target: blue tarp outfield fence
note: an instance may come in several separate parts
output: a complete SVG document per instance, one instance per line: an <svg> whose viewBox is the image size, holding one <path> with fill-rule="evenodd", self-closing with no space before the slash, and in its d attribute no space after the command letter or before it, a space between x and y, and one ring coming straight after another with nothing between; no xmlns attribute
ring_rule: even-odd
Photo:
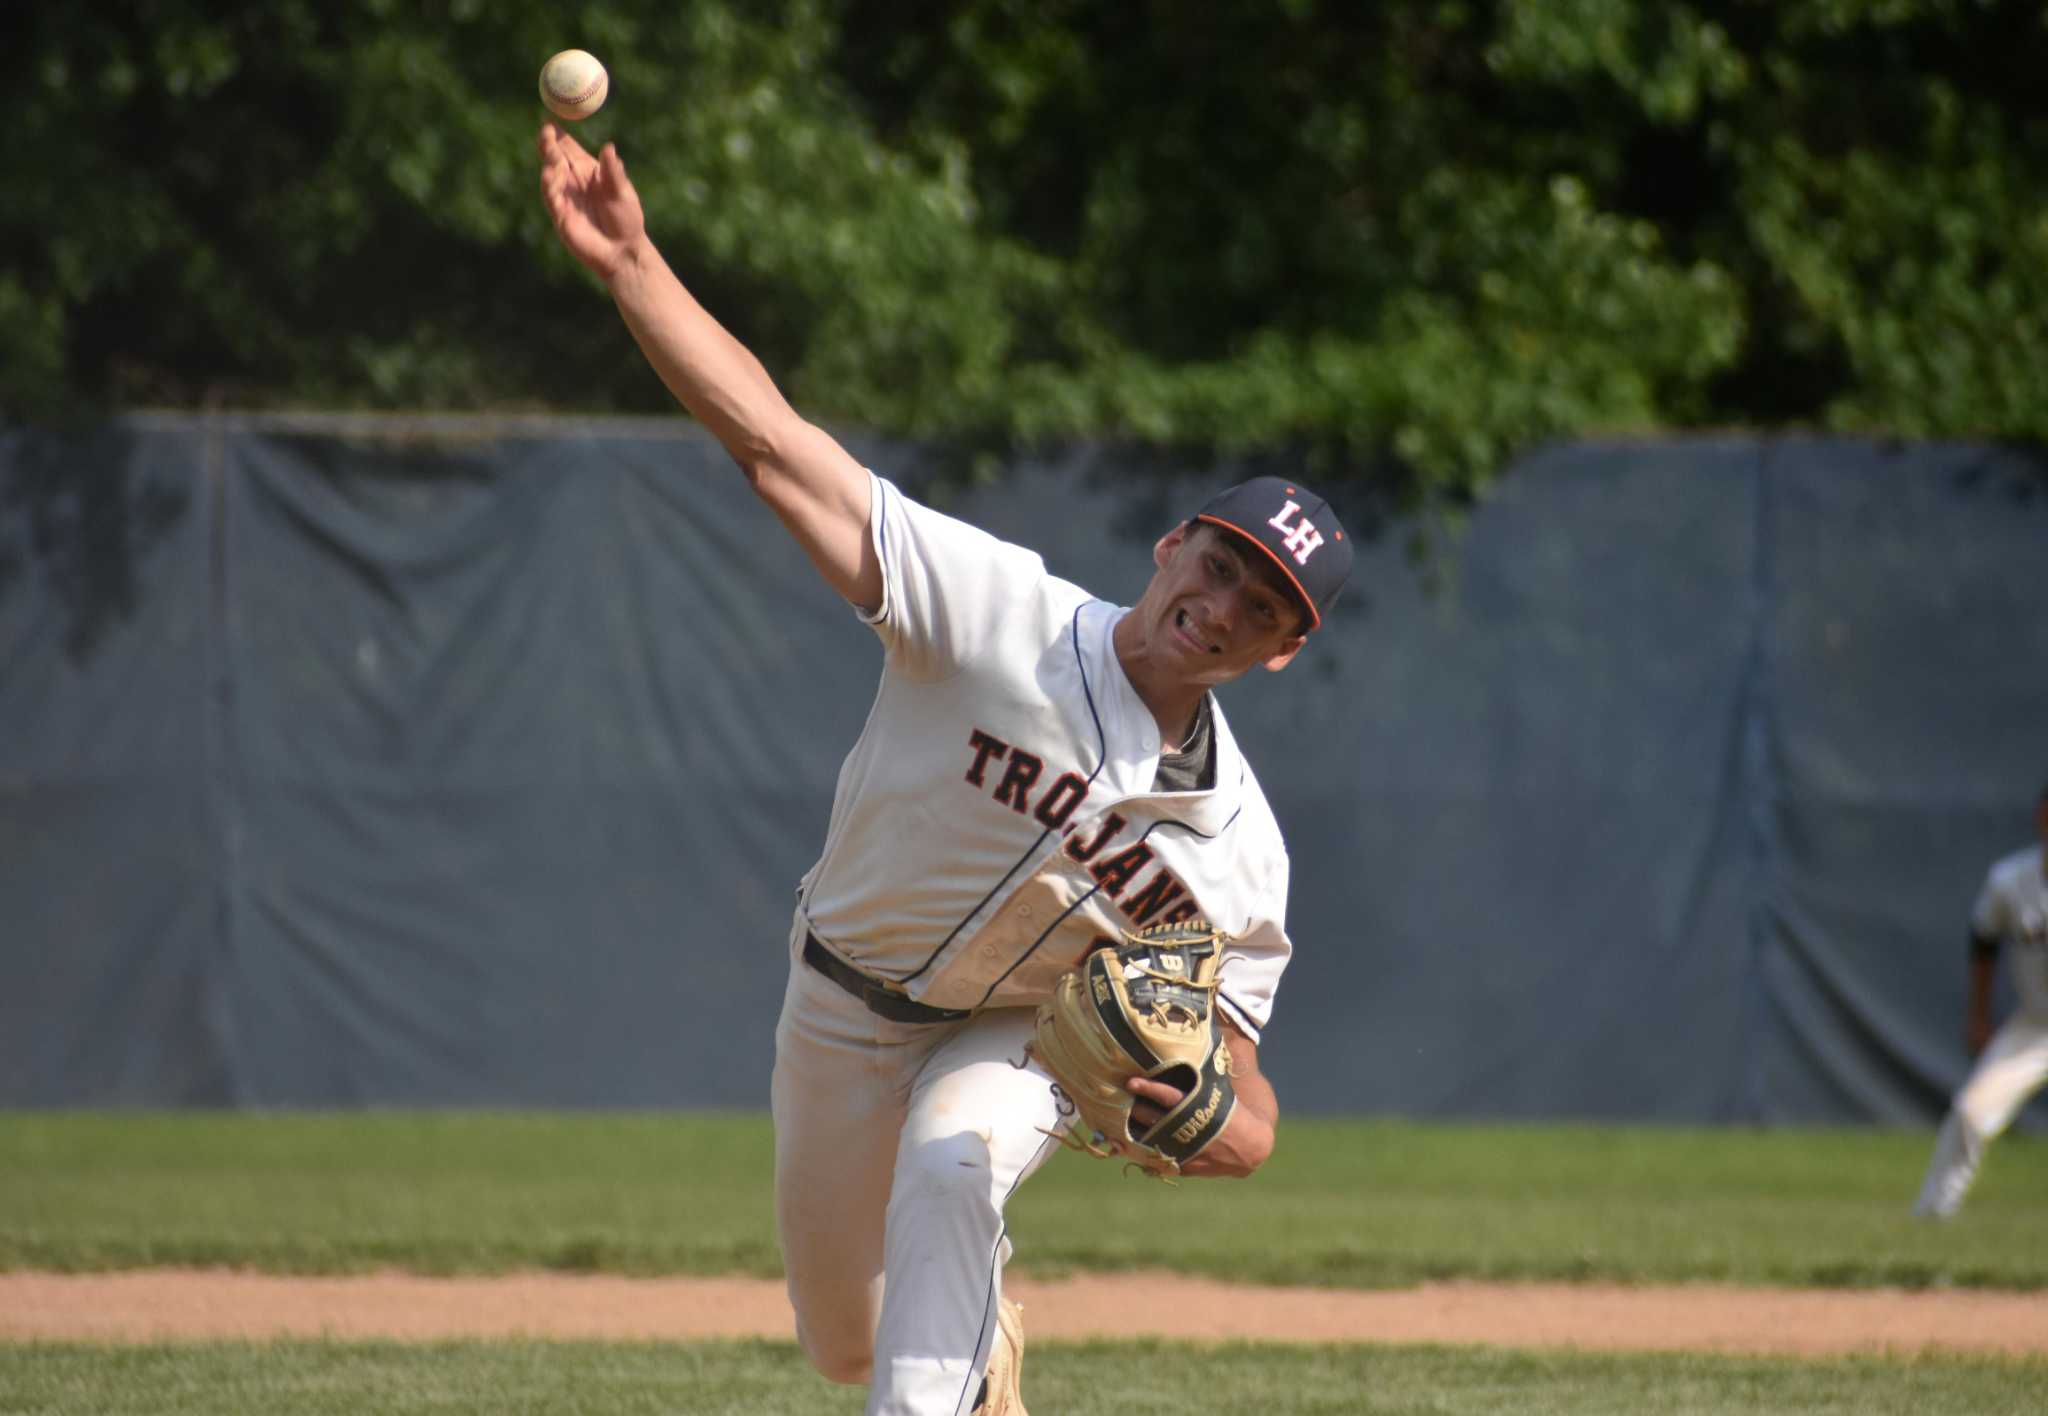
<svg viewBox="0 0 2048 1416"><path fill-rule="evenodd" d="M880 653L704 437L688 423L135 416L82 432L0 430L0 1106L764 1106L792 888L818 848L838 764L870 705ZM1445 1117L1926 1124L1961 1078L1965 914L1987 863L2028 840L2031 799L2048 778L2048 483L2035 456L1996 448L1737 438L1558 446L1513 467L1422 583L1396 524L1366 546L1346 600L1293 668L1233 685L1223 699L1290 837L1296 950L1263 1055L1290 1110ZM1125 603L1143 586L1151 540L1200 499L1209 479L1127 471L1098 451L1030 465L945 507L1044 552L1055 571ZM877 445L863 454L916 490L915 460Z"/></svg>

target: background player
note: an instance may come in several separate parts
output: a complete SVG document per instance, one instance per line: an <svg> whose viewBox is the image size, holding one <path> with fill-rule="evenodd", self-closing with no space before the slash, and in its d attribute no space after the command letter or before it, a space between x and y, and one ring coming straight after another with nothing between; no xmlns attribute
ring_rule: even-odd
<svg viewBox="0 0 2048 1416"><path fill-rule="evenodd" d="M1283 927L1289 867L1278 826L1209 689L1256 668L1284 669L1343 583L1353 548L1326 503L1294 484L1263 477L1224 492L1154 543L1152 580L1128 611L1047 574L1038 556L915 503L790 409L762 367L687 292L648 239L638 198L612 146L595 159L549 124L539 134L544 196L564 245L605 282L629 328L670 391L723 443L757 493L884 646L882 680L863 732L843 765L821 856L801 882L773 1079L778 1225L801 1346L829 1379L870 1383L869 1413L1018 1413L1016 1312L1001 1297L1007 1199L1055 1147L1061 1100L1025 1051L1036 1010L1058 977L1119 929L1201 916L1233 936L1220 981L1238 1103L1217 1139L1184 1167L1186 1175L1249 1175L1272 1151L1279 1104L1259 1069L1257 1043L1291 947ZM1140 1125L1181 1099L1173 1087L1132 1078Z"/></svg>
<svg viewBox="0 0 2048 1416"><path fill-rule="evenodd" d="M2048 1083L2048 786L2043 787L2034 811L2037 842L1993 863L1973 908L1970 921L1970 978L1965 1042L1977 1062L1944 1119L1915 1209L1917 1215L1947 1218L1958 1212L1990 1142L2003 1132L2031 1096ZM1996 958L2002 946L2008 947L2018 1006L2011 1018L1993 1034L1991 1001Z"/></svg>

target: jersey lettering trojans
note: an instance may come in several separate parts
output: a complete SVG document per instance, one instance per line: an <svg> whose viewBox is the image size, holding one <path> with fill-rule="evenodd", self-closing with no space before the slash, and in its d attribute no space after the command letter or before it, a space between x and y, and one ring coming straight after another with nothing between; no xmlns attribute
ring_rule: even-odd
<svg viewBox="0 0 2048 1416"><path fill-rule="evenodd" d="M1182 882L1164 865L1155 863L1155 848L1139 839L1106 854L1103 847L1128 832L1130 822L1112 811L1090 839L1068 836L1071 818L1088 796L1088 782L1076 772L1061 773L1037 808L1028 811L1033 818L1067 836L1064 851L1075 860L1089 864L1091 875L1110 898L1118 901L1134 929L1157 923L1174 923L1199 916L1203 913ZM996 801L1009 803L1020 815L1027 812L1031 787L1043 770L1043 760L975 728L968 739L974 755L965 780L971 785L985 785L987 759L1007 757L1011 764L994 790ZM1133 881L1150 867L1151 872L1144 888L1126 894Z"/></svg>
<svg viewBox="0 0 2048 1416"><path fill-rule="evenodd" d="M1049 574L1037 555L920 505L876 477L870 531L886 582L884 604L868 620L886 649L881 681L864 730L842 767L822 855L803 880L801 908L810 930L859 967L936 1006L1033 1005L1095 942L1124 928L1203 916L1237 937L1222 967L1221 997L1242 1028L1257 1039L1291 949L1283 926L1289 865L1278 827L1250 768L1212 700L1216 787L1202 792L1153 791L1161 744L1156 724L1117 662L1110 632L1125 611Z"/></svg>

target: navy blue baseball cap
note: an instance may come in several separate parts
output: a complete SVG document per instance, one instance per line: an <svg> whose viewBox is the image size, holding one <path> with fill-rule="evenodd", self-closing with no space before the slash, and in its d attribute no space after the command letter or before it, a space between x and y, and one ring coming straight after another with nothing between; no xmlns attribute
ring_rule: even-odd
<svg viewBox="0 0 2048 1416"><path fill-rule="evenodd" d="M1259 476L1231 487L1213 497L1193 518L1233 531L1259 548L1281 572L1307 610L1310 630L1320 626L1323 610L1333 603L1352 566L1353 544L1327 501L1296 482L1276 476Z"/></svg>

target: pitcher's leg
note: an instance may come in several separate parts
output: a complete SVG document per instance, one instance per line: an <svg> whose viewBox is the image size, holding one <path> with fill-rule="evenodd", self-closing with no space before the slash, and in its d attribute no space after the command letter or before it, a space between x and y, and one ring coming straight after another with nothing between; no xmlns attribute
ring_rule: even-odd
<svg viewBox="0 0 2048 1416"><path fill-rule="evenodd" d="M1040 1069L1018 1066L1031 1030L1032 1010L1012 1009L978 1016L937 1049L920 1074L897 1153L885 1244L888 1279L877 1336L869 1416L949 1416L971 1410L997 1328L1002 1266L1011 1252L1003 1217L1008 1198L1058 1144L1043 1132L1057 1127L1059 1117L1049 1080Z"/></svg>
<svg viewBox="0 0 2048 1416"><path fill-rule="evenodd" d="M776 1207L779 1236L800 1346L815 1368L831 1382L868 1382L883 1288L883 1241L891 1177L908 1090L889 1068L893 1050L875 1047L875 1019L865 1008L797 961L793 968L778 1029L771 1095L776 1141Z"/></svg>

